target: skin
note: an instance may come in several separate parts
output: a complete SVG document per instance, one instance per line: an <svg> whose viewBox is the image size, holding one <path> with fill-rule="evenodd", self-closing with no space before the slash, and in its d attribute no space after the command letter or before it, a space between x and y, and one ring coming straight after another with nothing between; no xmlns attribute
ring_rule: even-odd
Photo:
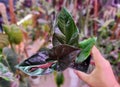
<svg viewBox="0 0 120 87"><path fill-rule="evenodd" d="M85 82L91 87L120 87L120 86L117 82L114 75L110 64L101 54L98 49L94 46L93 47L91 51L91 54L95 63L95 69L89 74L87 74L83 72L75 70L75 72L79 78L83 80Z"/></svg>

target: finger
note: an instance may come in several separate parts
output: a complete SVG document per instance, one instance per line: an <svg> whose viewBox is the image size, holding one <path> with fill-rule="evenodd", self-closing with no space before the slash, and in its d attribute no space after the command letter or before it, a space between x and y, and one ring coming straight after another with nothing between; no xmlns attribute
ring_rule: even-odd
<svg viewBox="0 0 120 87"><path fill-rule="evenodd" d="M74 70L74 71L79 78L85 82L88 83L89 80L87 79L89 79L88 74L85 73L77 70Z"/></svg>
<svg viewBox="0 0 120 87"><path fill-rule="evenodd" d="M101 66L103 63L104 62L106 61L102 55L101 54L99 50L94 46L93 47L91 51L92 55L92 56L94 60L96 66Z"/></svg>

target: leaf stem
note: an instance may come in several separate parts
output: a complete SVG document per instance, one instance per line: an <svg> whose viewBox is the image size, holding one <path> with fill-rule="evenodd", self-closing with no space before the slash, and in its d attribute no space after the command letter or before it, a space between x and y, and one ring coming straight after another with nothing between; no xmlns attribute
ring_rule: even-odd
<svg viewBox="0 0 120 87"><path fill-rule="evenodd" d="M11 23L16 23L16 20L14 11L13 0L9 0L9 3L10 11Z"/></svg>
<svg viewBox="0 0 120 87"><path fill-rule="evenodd" d="M84 34L87 38L88 30L88 23L89 19L90 7L89 2L86 4L88 4L87 8L87 12L86 19L84 25L85 23L84 28Z"/></svg>

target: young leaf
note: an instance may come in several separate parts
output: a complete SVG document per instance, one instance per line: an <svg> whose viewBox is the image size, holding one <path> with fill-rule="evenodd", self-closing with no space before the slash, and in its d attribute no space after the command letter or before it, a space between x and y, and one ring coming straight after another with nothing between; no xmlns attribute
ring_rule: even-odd
<svg viewBox="0 0 120 87"><path fill-rule="evenodd" d="M0 77L8 81L14 81L16 79L13 77L13 73L10 72L6 66L4 66L1 62L0 65Z"/></svg>
<svg viewBox="0 0 120 87"><path fill-rule="evenodd" d="M57 18L57 21L56 26L59 28L55 28L54 34L53 37L53 45L56 46L62 44L66 44L76 46L78 46L79 34L79 32L76 25L75 24L73 19L72 18L72 17L68 11L64 8L60 11L60 12Z"/></svg>
<svg viewBox="0 0 120 87"><path fill-rule="evenodd" d="M90 52L92 48L96 41L96 38L92 37L94 38L91 38L80 43L79 42L79 47L83 48L81 51L81 52L76 59L76 61L74 62L79 63L80 63L87 59L90 54Z"/></svg>
<svg viewBox="0 0 120 87"><path fill-rule="evenodd" d="M96 41L98 39L95 37L91 37L93 38L89 38L84 40L80 42L79 43L79 48L85 49L84 48L86 47L91 43Z"/></svg>
<svg viewBox="0 0 120 87"><path fill-rule="evenodd" d="M53 68L53 69L58 71L62 71L69 67L70 65L75 59L80 52L80 49L67 45L61 45L54 47L50 50L49 59L47 60L51 60L58 61L54 64L53 64L51 68Z"/></svg>

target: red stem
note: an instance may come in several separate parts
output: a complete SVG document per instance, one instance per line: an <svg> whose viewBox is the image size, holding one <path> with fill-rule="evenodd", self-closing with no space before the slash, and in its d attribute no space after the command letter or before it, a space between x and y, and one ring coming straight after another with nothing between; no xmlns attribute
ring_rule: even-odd
<svg viewBox="0 0 120 87"><path fill-rule="evenodd" d="M42 69L50 67L53 63L51 62L49 63L43 64L37 67L40 68L44 68Z"/></svg>
<svg viewBox="0 0 120 87"><path fill-rule="evenodd" d="M48 63L40 65L36 67L32 67L30 70L31 72L39 68L45 69L50 67L53 63L51 62L52 63Z"/></svg>
<svg viewBox="0 0 120 87"><path fill-rule="evenodd" d="M14 10L13 0L9 0L9 7L11 20L11 23L16 23L16 20Z"/></svg>

